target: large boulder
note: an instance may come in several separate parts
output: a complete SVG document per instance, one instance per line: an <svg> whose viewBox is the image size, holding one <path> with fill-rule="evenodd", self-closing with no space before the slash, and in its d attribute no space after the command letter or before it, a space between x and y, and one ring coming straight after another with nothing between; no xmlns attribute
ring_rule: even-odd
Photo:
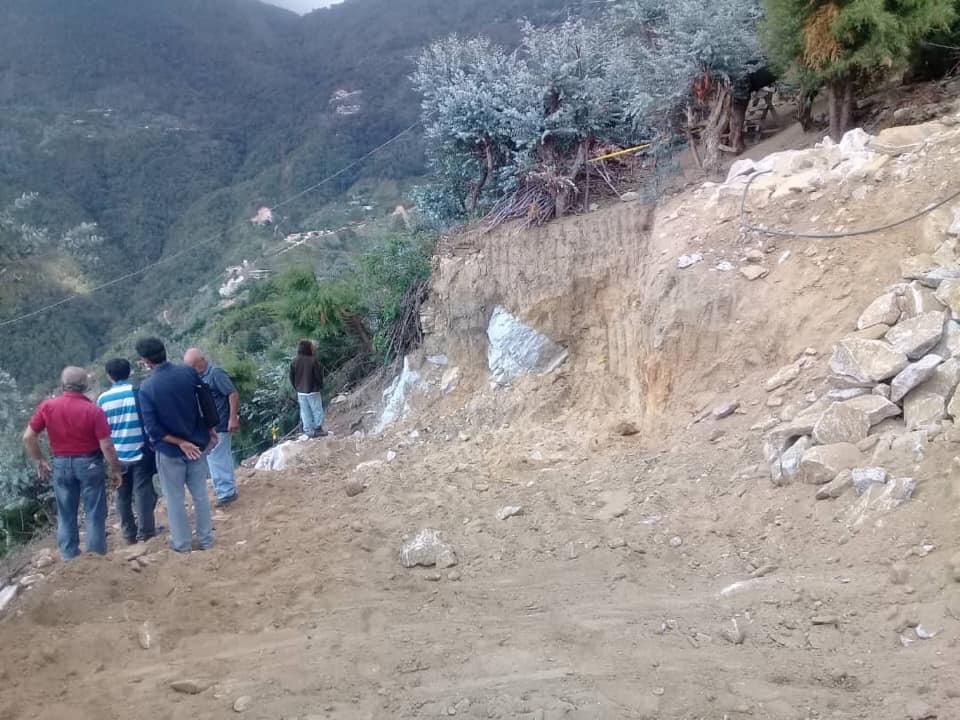
<svg viewBox="0 0 960 720"><path fill-rule="evenodd" d="M853 408L865 414L869 421L871 428L889 418L896 417L902 413L900 407L881 395L871 394L846 401L842 404Z"/></svg>
<svg viewBox="0 0 960 720"><path fill-rule="evenodd" d="M933 393L948 398L952 398L960 382L960 359L951 357L938 365L929 379L917 388L918 390Z"/></svg>
<svg viewBox="0 0 960 720"><path fill-rule="evenodd" d="M934 424L947 417L947 399L943 396L929 392L915 391L906 397L904 404L904 418L908 429L914 429Z"/></svg>
<svg viewBox="0 0 960 720"><path fill-rule="evenodd" d="M960 323L951 319L946 321L942 338L932 352L944 358L960 357Z"/></svg>
<svg viewBox="0 0 960 720"><path fill-rule="evenodd" d="M764 390L770 392L792 382L798 378L800 373L800 368L798 364L794 364L783 367L779 370L764 383Z"/></svg>
<svg viewBox="0 0 960 720"><path fill-rule="evenodd" d="M916 280L939 266L938 262L929 254L918 254L920 255L909 256L900 260L900 269L902 277L907 280Z"/></svg>
<svg viewBox="0 0 960 720"><path fill-rule="evenodd" d="M960 279L960 266L954 265L948 266L939 266L918 277L916 281L930 288L937 288L946 281Z"/></svg>
<svg viewBox="0 0 960 720"><path fill-rule="evenodd" d="M506 384L526 374L547 372L564 360L567 351L546 336L524 323L501 306L497 306L494 310L488 325L487 334L489 343L488 352L488 363L492 379L499 384Z"/></svg>
<svg viewBox="0 0 960 720"><path fill-rule="evenodd" d="M903 287L902 293L899 297L899 302L904 318L912 318L925 313L938 311L943 309L943 304L938 300L934 291L924 286L918 282L914 281Z"/></svg>
<svg viewBox="0 0 960 720"><path fill-rule="evenodd" d="M820 485L828 483L844 470L850 470L860 465L861 459L861 453L855 445L847 443L818 446L811 448L805 452L800 464L799 478L805 483Z"/></svg>
<svg viewBox="0 0 960 720"><path fill-rule="evenodd" d="M897 375L891 383L891 393L890 400L895 403L900 401L912 390L932 377L937 368L944 361L941 357L934 354L930 354L911 364Z"/></svg>
<svg viewBox="0 0 960 720"><path fill-rule="evenodd" d="M854 382L871 386L893 377L905 368L909 362L905 353L895 349L886 343L876 340L846 339L839 342L835 348L830 365L831 369L835 375L849 379Z"/></svg>
<svg viewBox="0 0 960 720"><path fill-rule="evenodd" d="M854 407L842 402L837 402L827 409L817 422L813 430L813 437L816 443L823 445L831 445L839 443L855 444L866 438L871 426L870 422L866 414Z"/></svg>
<svg viewBox="0 0 960 720"><path fill-rule="evenodd" d="M871 465L885 468L890 475L908 474L914 471L916 467L923 459L928 441L927 434L922 431L903 432L899 431L891 431L881 435L873 451Z"/></svg>
<svg viewBox="0 0 960 720"><path fill-rule="evenodd" d="M943 139L951 129L937 120L924 123L890 127L880 131L871 141L869 147L875 152L896 156L913 153L922 150L926 145L935 143Z"/></svg>
<svg viewBox="0 0 960 720"><path fill-rule="evenodd" d="M800 467L804 454L809 450L812 445L810 437L804 436L797 439L781 456L780 461L783 483L793 480L799 473Z"/></svg>
<svg viewBox="0 0 960 720"><path fill-rule="evenodd" d="M951 279L943 281L936 291L935 295L937 300L949 309L952 319L956 320L960 319L960 280Z"/></svg>
<svg viewBox="0 0 960 720"><path fill-rule="evenodd" d="M863 312L857 322L857 329L861 331L879 324L894 325L899 321L902 311L899 297L896 293L891 291L884 294L873 301Z"/></svg>
<svg viewBox="0 0 960 720"><path fill-rule="evenodd" d="M916 360L924 356L936 346L942 337L944 329L945 316L943 312L930 312L902 321L887 333L886 339L895 350L903 353L911 360Z"/></svg>
<svg viewBox="0 0 960 720"><path fill-rule="evenodd" d="M960 421L960 389L956 389L950 397L950 400L947 406L947 414L955 420Z"/></svg>

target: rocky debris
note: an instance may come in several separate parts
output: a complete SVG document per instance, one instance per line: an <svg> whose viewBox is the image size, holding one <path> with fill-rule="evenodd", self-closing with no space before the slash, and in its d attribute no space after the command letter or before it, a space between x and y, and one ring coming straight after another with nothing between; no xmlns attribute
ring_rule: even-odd
<svg viewBox="0 0 960 720"><path fill-rule="evenodd" d="M900 297L900 304L904 319L914 318L920 315L943 310L943 305L937 298L934 291L915 281L903 286L903 293Z"/></svg>
<svg viewBox="0 0 960 720"><path fill-rule="evenodd" d="M683 544L683 539L679 536L674 536L670 538L669 543L670 547L675 549L680 548Z"/></svg>
<svg viewBox="0 0 960 720"><path fill-rule="evenodd" d="M951 319L946 321L943 334L940 343L934 348L934 352L944 358L955 358L960 356L960 322Z"/></svg>
<svg viewBox="0 0 960 720"><path fill-rule="evenodd" d="M902 413L900 407L878 394L873 394L855 398L844 402L843 405L850 407L866 415L871 427L875 426L887 419L899 416Z"/></svg>
<svg viewBox="0 0 960 720"><path fill-rule="evenodd" d="M886 483L888 478L887 472L884 468L876 467L868 468L857 468L851 471L851 483L857 495L862 495L868 491L873 485L882 485Z"/></svg>
<svg viewBox="0 0 960 720"><path fill-rule="evenodd" d="M813 430L813 438L816 443L822 445L831 445L839 443L855 444L866 438L871 426L868 416L854 407L844 403L835 403L827 409L816 423Z"/></svg>
<svg viewBox="0 0 960 720"><path fill-rule="evenodd" d="M185 694L194 695L202 693L211 687L212 683L203 680L195 679L183 679L170 682L170 687L177 692Z"/></svg>
<svg viewBox="0 0 960 720"><path fill-rule="evenodd" d="M874 300L861 315L857 322L857 329L861 331L880 324L890 326L894 325L899 321L902 311L900 303L900 296L893 292L888 292Z"/></svg>
<svg viewBox="0 0 960 720"><path fill-rule="evenodd" d="M943 334L945 317L943 312L928 312L903 321L891 328L886 335L886 339L896 351L904 353L909 360L918 360L932 350L939 342Z"/></svg>
<svg viewBox="0 0 960 720"><path fill-rule="evenodd" d="M721 636L730 643L734 645L739 645L743 644L746 638L746 633L735 617L731 622L731 627L722 629Z"/></svg>
<svg viewBox="0 0 960 720"><path fill-rule="evenodd" d="M686 269L700 263L703 259L702 254L696 253L691 254L686 254L679 257L677 261L677 265L678 269Z"/></svg>
<svg viewBox="0 0 960 720"><path fill-rule="evenodd" d="M740 274L748 280L753 281L765 277L770 271L764 266L753 264L748 264L740 268Z"/></svg>
<svg viewBox="0 0 960 720"><path fill-rule="evenodd" d="M916 281L918 278L922 277L937 267L938 263L930 254L923 253L906 257L900 261L900 271L903 279Z"/></svg>
<svg viewBox="0 0 960 720"><path fill-rule="evenodd" d="M891 584L896 585L905 585L909 580L909 569L902 563L894 563L891 567L889 576Z"/></svg>
<svg viewBox="0 0 960 720"><path fill-rule="evenodd" d="M767 380L764 384L764 389L768 392L775 390L796 380L800 374L800 369L798 364L793 364L782 368L774 375Z"/></svg>
<svg viewBox="0 0 960 720"><path fill-rule="evenodd" d="M46 577L40 573L33 573L21 577L19 581L19 585L24 588L32 587L42 581Z"/></svg>
<svg viewBox="0 0 960 720"><path fill-rule="evenodd" d="M891 383L891 389L890 400L895 403L900 401L911 391L930 378L934 373L938 366L942 364L943 360L940 356L933 354L925 356L916 362L909 365L894 378Z"/></svg>
<svg viewBox="0 0 960 720"><path fill-rule="evenodd" d="M933 393L922 391L914 391L904 401L904 418L908 429L915 429L928 426L938 422L947 417L947 402L945 397Z"/></svg>
<svg viewBox="0 0 960 720"><path fill-rule="evenodd" d="M889 400L891 396L892 390L890 385L882 383L875 386L871 392L872 394L877 395L884 398Z"/></svg>
<svg viewBox="0 0 960 720"><path fill-rule="evenodd" d="M236 699L233 705L234 712L239 713L247 712L246 711L253 707L253 698L249 696L241 696Z"/></svg>
<svg viewBox="0 0 960 720"><path fill-rule="evenodd" d="M142 649L149 650L153 645L155 640L156 634L154 627L149 621L145 621L138 630L138 643Z"/></svg>
<svg viewBox="0 0 960 720"><path fill-rule="evenodd" d="M861 525L872 517L883 515L890 512L911 499L916 489L916 483L911 477L892 478L885 484L871 484L850 510L847 516L847 524L854 528Z"/></svg>
<svg viewBox="0 0 960 720"><path fill-rule="evenodd" d="M506 384L524 375L548 372L564 361L567 354L565 350L546 336L524 323L501 306L497 306L494 310L487 328L488 346L488 364L492 380L498 384Z"/></svg>
<svg viewBox="0 0 960 720"><path fill-rule="evenodd" d="M31 562L34 567L38 569L43 569L52 565L56 562L56 558L53 552L50 548L43 548L33 555Z"/></svg>
<svg viewBox="0 0 960 720"><path fill-rule="evenodd" d="M946 398L951 398L960 384L960 360L952 357L938 365L928 380L918 387L919 391L928 392L942 396Z"/></svg>
<svg viewBox="0 0 960 720"><path fill-rule="evenodd" d="M780 458L780 467L784 480L791 480L798 475L803 457L806 452L812 445L810 438L806 436L801 436L793 445L783 452Z"/></svg>
<svg viewBox="0 0 960 720"><path fill-rule="evenodd" d="M640 428L635 423L628 421L623 421L614 426L613 431L616 434L623 437L629 437L634 436L640 433Z"/></svg>
<svg viewBox="0 0 960 720"><path fill-rule="evenodd" d="M0 587L0 612L1 614L16 596L20 586L12 584L5 587Z"/></svg>
<svg viewBox="0 0 960 720"><path fill-rule="evenodd" d="M497 520L504 521L512 517L523 514L523 508L520 506L504 506L499 509L496 514Z"/></svg>
<svg viewBox="0 0 960 720"><path fill-rule="evenodd" d="M756 248L752 248L746 251L745 256L746 261L752 263L761 263L765 260L766 254L761 250Z"/></svg>
<svg viewBox="0 0 960 720"><path fill-rule="evenodd" d="M816 495L816 500L836 499L843 495L853 484L853 475L851 470L844 470L837 475L832 481L818 488Z"/></svg>
<svg viewBox="0 0 960 720"><path fill-rule="evenodd" d="M860 387L852 388L832 389L827 394L828 399L841 402L872 393L871 389ZM886 386L889 392L889 386Z"/></svg>
<svg viewBox="0 0 960 720"><path fill-rule="evenodd" d="M374 428L375 433L381 433L389 426L408 417L411 411L410 398L421 379L420 373L412 367L409 357L405 357L401 371L382 393L382 410Z"/></svg>
<svg viewBox="0 0 960 720"><path fill-rule="evenodd" d="M255 466L255 470L276 471L283 470L291 466L293 461L308 445L307 440L291 440L280 444L264 452L257 460Z"/></svg>
<svg viewBox="0 0 960 720"><path fill-rule="evenodd" d="M815 446L805 452L800 464L799 476L800 480L808 484L821 485L828 483L844 470L849 470L859 465L861 458L861 453L855 445L847 443L840 443L832 445Z"/></svg>
<svg viewBox="0 0 960 720"><path fill-rule="evenodd" d="M893 377L907 367L909 361L905 353L894 349L886 343L876 340L846 339L838 343L831 358L830 367L836 377L847 380L853 386L859 385L871 386Z"/></svg>
<svg viewBox="0 0 960 720"><path fill-rule="evenodd" d="M414 538L403 544L400 553L400 560L402 565L407 568L419 566L443 569L455 566L458 562L456 554L452 546L443 541L441 531L426 528L420 530Z"/></svg>
<svg viewBox="0 0 960 720"><path fill-rule="evenodd" d="M344 484L344 492L349 497L354 497L363 493L366 489L366 485L362 479L358 478L349 478Z"/></svg>
<svg viewBox="0 0 960 720"><path fill-rule="evenodd" d="M715 419L723 419L733 414L740 406L739 401L735 400L731 401L727 401L716 407L712 410L712 414Z"/></svg>
<svg viewBox="0 0 960 720"><path fill-rule="evenodd" d="M950 311L951 317L954 321L960 319L960 280L952 279L943 281L937 289L935 295L936 299Z"/></svg>
<svg viewBox="0 0 960 720"><path fill-rule="evenodd" d="M460 367L456 367L448 368L443 374L440 381L440 392L445 395L454 391L459 385L462 373Z"/></svg>

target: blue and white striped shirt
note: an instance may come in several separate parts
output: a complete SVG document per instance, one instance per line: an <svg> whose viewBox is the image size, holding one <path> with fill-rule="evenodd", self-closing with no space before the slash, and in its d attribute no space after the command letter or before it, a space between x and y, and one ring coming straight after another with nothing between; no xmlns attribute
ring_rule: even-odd
<svg viewBox="0 0 960 720"><path fill-rule="evenodd" d="M111 429L111 436L121 463L131 463L140 461L143 457L144 432L138 414L132 384L125 381L114 384L112 388L99 396L97 403L104 411Z"/></svg>

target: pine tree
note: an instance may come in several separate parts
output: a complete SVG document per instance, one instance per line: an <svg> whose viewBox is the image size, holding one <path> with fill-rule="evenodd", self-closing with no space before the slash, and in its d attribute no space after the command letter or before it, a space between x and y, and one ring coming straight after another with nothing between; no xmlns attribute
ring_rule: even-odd
<svg viewBox="0 0 960 720"><path fill-rule="evenodd" d="M829 101L830 134L837 141L853 124L854 95L857 89L873 79L904 68L916 43L929 33L948 27L956 15L955 0L764 0L767 16L764 30L765 40L772 60L783 70L795 69L808 93L826 87Z"/></svg>

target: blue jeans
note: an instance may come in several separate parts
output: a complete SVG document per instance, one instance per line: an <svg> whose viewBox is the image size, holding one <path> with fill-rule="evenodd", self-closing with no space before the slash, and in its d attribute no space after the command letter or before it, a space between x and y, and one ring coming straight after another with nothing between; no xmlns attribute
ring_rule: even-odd
<svg viewBox="0 0 960 720"><path fill-rule="evenodd" d="M189 460L183 456L173 457L157 452L157 466L164 497L166 499L172 549L183 553L190 552L192 548L191 530L186 508L186 490L189 490L194 506L197 539L200 549L206 549L212 546L214 539L210 503L207 491L207 468L205 459Z"/></svg>
<svg viewBox="0 0 960 720"><path fill-rule="evenodd" d="M237 494L237 488L234 473L234 465L231 441L231 432L219 432L219 442L214 449L207 454L206 460L217 499L223 500Z"/></svg>
<svg viewBox="0 0 960 720"><path fill-rule="evenodd" d="M100 454L80 457L55 457L53 461L53 487L56 500L58 520L57 538L63 560L71 560L80 555L78 518L79 505L82 497L85 515L86 547L89 553L107 554L106 533L107 499L105 471L103 458Z"/></svg>
<svg viewBox="0 0 960 720"><path fill-rule="evenodd" d="M305 393L298 393L298 399L304 434L312 434L316 429L321 427L325 416L325 412L323 406L321 392L307 394Z"/></svg>
<svg viewBox="0 0 960 720"><path fill-rule="evenodd" d="M123 481L116 493L117 512L120 518L123 536L129 542L135 542L139 540L148 540L156 535L155 510L157 499L153 484L153 463L145 458L135 463L123 464Z"/></svg>

